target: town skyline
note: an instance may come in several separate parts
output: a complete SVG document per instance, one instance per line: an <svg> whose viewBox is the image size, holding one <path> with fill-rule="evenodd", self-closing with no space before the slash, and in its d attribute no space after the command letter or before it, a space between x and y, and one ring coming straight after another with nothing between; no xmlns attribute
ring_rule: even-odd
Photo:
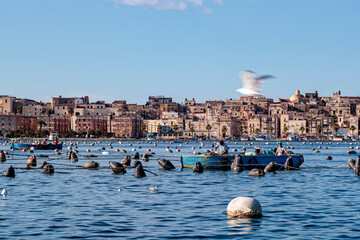
<svg viewBox="0 0 360 240"><path fill-rule="evenodd" d="M170 95L166 94L157 94L145 96L143 97L145 98L144 102L131 102L124 98L111 98L111 100L105 100L110 98L105 98L105 99L100 96L94 96L86 93L81 95L65 95L61 94L56 96L52 96L48 97L48 100L41 99L37 98L32 98L25 96L15 96L7 94L0 94L0 96L7 96L15 98L27 99L32 100L39 102L46 103L51 103L51 98L55 97L70 98L81 98L85 96L89 97L90 103L95 103L99 101L104 101L105 103L110 104L115 101L123 100L133 104L139 104L143 105L147 102L149 97L165 97L172 98L176 102L180 103L184 103L184 99L195 99L198 103L202 102L203 103L207 101L217 101L236 100L241 98L248 97L248 96L236 93L238 96L234 98L230 97L221 98L219 99L215 99L211 98L203 100L198 100L197 96L186 96L179 100L174 98ZM299 89L297 89L290 93L283 94L285 97L278 96L274 98L263 95L261 96L256 96L253 98L267 98L275 100L279 99L288 99L298 91L302 93L307 93ZM343 96L360 97L360 95L352 95L344 94L340 88L333 91L328 95L324 95L317 90L309 91L312 92L316 92L323 97L330 97L334 93L340 91Z"/></svg>
<svg viewBox="0 0 360 240"><path fill-rule="evenodd" d="M341 91L333 92L332 96L321 96L317 91L302 94L298 89L290 98L283 99L279 98L275 100L270 98L249 96L236 99L220 100L208 100L204 102L199 102L194 98L185 98L183 103L179 103L166 96L150 96L145 104L130 103L123 99L107 103L103 101L92 102L88 96L66 98L61 96L51 98L51 102L39 102L29 99L25 99L0 95L0 107L1 133L7 136L31 136L38 135L45 136L51 133L56 133L63 137L93 135L124 138L142 138L149 134L154 134L158 138L164 138L173 139L179 137L183 138L238 137L262 134L274 138L282 138L291 135L297 136L320 137L329 139L338 134L345 136L357 137L360 133L360 96L343 96Z"/></svg>

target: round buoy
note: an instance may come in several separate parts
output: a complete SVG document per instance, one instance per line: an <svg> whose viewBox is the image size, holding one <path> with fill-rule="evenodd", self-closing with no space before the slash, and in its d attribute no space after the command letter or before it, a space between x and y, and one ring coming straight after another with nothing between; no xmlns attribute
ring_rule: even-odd
<svg viewBox="0 0 360 240"><path fill-rule="evenodd" d="M57 152L60 150L56 149L53 151Z"/></svg>
<svg viewBox="0 0 360 240"><path fill-rule="evenodd" d="M26 152L26 149L24 148L23 147L22 152Z"/></svg>
<svg viewBox="0 0 360 240"><path fill-rule="evenodd" d="M194 150L195 148L196 147L192 147L190 148Z"/></svg>
<svg viewBox="0 0 360 240"><path fill-rule="evenodd" d="M176 149L176 152L180 152L180 149Z"/></svg>
<svg viewBox="0 0 360 240"><path fill-rule="evenodd" d="M6 155L10 154L6 151L4 151L4 154Z"/></svg>
<svg viewBox="0 0 360 240"><path fill-rule="evenodd" d="M262 216L262 208L260 204L256 199L248 197L237 197L230 202L227 207L227 212L228 216L234 218L239 217L254 218L258 218Z"/></svg>
<svg viewBox="0 0 360 240"><path fill-rule="evenodd" d="M119 149L115 149L115 152L119 152L120 150Z"/></svg>
<svg viewBox="0 0 360 240"><path fill-rule="evenodd" d="M86 152L90 152L90 149L86 149Z"/></svg>
<svg viewBox="0 0 360 240"><path fill-rule="evenodd" d="M147 149L148 152L152 151L150 150L152 149Z"/></svg>

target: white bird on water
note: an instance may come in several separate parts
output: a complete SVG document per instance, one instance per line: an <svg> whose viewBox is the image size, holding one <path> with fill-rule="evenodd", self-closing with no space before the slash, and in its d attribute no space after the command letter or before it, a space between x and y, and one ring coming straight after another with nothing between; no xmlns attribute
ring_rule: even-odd
<svg viewBox="0 0 360 240"><path fill-rule="evenodd" d="M150 191L153 192L157 192L158 191L158 187L156 186L152 187L149 187Z"/></svg>
<svg viewBox="0 0 360 240"><path fill-rule="evenodd" d="M4 188L1 193L4 197L7 193L6 189Z"/></svg>
<svg viewBox="0 0 360 240"><path fill-rule="evenodd" d="M259 92L261 90L260 86L263 81L264 80L270 78L274 78L273 76L269 75L265 75L254 77L255 73L253 71L249 71L249 70L239 74L239 77L242 79L243 83L243 87L239 89L235 90L238 92L245 95L250 96L263 96L263 94Z"/></svg>

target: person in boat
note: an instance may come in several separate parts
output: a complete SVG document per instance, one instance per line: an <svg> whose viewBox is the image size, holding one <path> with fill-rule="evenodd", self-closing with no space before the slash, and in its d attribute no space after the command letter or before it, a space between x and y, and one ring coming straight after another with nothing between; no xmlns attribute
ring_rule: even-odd
<svg viewBox="0 0 360 240"><path fill-rule="evenodd" d="M282 146L282 142L279 142L279 146L276 151L275 155L278 156L285 155L283 154L288 154L288 153L284 147Z"/></svg>
<svg viewBox="0 0 360 240"><path fill-rule="evenodd" d="M46 143L47 139L45 138L41 144L44 145L48 144Z"/></svg>
<svg viewBox="0 0 360 240"><path fill-rule="evenodd" d="M254 148L254 153L256 154L260 154L261 152L261 148L257 146Z"/></svg>
<svg viewBox="0 0 360 240"><path fill-rule="evenodd" d="M56 136L54 142L55 140L55 144L58 144L58 138Z"/></svg>
<svg viewBox="0 0 360 240"><path fill-rule="evenodd" d="M214 150L220 155L224 155L228 153L228 147L224 142L223 140L220 140L218 144L216 146Z"/></svg>

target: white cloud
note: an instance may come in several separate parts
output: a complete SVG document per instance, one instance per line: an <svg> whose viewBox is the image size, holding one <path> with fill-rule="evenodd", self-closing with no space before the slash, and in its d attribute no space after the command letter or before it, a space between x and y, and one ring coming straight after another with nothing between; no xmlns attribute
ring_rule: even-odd
<svg viewBox="0 0 360 240"><path fill-rule="evenodd" d="M158 9L163 10L185 10L189 7L187 6L194 7L199 7L210 13L212 11L209 9L204 7L204 4L207 2L214 4L223 4L223 0L109 0L115 3L115 7L117 7L121 4L126 5L142 7L146 7Z"/></svg>

